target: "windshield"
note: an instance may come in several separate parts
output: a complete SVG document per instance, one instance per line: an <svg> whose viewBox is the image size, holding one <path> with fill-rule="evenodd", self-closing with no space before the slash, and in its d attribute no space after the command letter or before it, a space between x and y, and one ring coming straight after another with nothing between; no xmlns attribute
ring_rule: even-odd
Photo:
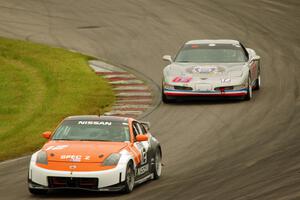
<svg viewBox="0 0 300 200"><path fill-rule="evenodd" d="M67 120L62 123L57 129L52 139L55 140L70 140L81 141L79 140L86 141L105 141L122 142L130 140L129 128L128 123L116 121L99 121L71 120Z"/></svg>
<svg viewBox="0 0 300 200"><path fill-rule="evenodd" d="M242 47L238 44L185 44L178 54L175 59L175 62L183 62L204 63L227 63L246 62L247 58Z"/></svg>

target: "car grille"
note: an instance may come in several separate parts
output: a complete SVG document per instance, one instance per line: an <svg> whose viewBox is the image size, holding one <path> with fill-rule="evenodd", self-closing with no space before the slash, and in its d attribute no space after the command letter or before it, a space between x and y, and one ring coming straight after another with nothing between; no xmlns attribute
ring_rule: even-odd
<svg viewBox="0 0 300 200"><path fill-rule="evenodd" d="M87 178L69 177L48 177L49 188L74 188L93 189L97 189L98 187L98 178Z"/></svg>
<svg viewBox="0 0 300 200"><path fill-rule="evenodd" d="M216 87L215 90L222 91L228 90L232 90L235 88L232 86L229 86L225 87Z"/></svg>
<svg viewBox="0 0 300 200"><path fill-rule="evenodd" d="M174 89L177 90L193 90L193 88L192 87L180 86L174 86Z"/></svg>

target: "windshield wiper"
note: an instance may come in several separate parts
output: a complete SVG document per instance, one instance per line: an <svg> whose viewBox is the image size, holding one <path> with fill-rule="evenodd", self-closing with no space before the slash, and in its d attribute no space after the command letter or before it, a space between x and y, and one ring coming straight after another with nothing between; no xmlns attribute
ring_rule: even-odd
<svg viewBox="0 0 300 200"><path fill-rule="evenodd" d="M176 62L188 63L192 61L190 61L182 60L184 61L178 61Z"/></svg>
<svg viewBox="0 0 300 200"><path fill-rule="evenodd" d="M99 140L85 139L81 139L78 141L113 141L111 140Z"/></svg>
<svg viewBox="0 0 300 200"><path fill-rule="evenodd" d="M69 140L70 142L70 139L52 139L55 140Z"/></svg>

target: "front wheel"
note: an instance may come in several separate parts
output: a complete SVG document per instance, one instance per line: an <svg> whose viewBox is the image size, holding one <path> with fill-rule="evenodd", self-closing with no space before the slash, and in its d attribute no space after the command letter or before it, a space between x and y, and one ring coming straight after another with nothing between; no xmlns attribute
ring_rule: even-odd
<svg viewBox="0 0 300 200"><path fill-rule="evenodd" d="M162 89L162 100L165 104L174 103L176 100L173 98L171 98L164 94L164 89Z"/></svg>
<svg viewBox="0 0 300 200"><path fill-rule="evenodd" d="M126 173L126 178L124 184L125 187L124 188L125 193L129 193L133 191L134 186L135 182L135 173L134 171L132 162L130 162L127 164Z"/></svg>
<svg viewBox="0 0 300 200"><path fill-rule="evenodd" d="M48 190L44 189L38 189L28 188L29 192L34 195L43 195L47 194Z"/></svg>

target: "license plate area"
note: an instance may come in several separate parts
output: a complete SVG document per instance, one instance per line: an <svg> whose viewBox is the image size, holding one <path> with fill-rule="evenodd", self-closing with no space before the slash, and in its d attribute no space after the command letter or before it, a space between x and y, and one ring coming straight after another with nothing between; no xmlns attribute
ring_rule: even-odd
<svg viewBox="0 0 300 200"><path fill-rule="evenodd" d="M209 84L196 84L194 88L195 88L196 91L202 91L203 92L212 91L212 86Z"/></svg>

